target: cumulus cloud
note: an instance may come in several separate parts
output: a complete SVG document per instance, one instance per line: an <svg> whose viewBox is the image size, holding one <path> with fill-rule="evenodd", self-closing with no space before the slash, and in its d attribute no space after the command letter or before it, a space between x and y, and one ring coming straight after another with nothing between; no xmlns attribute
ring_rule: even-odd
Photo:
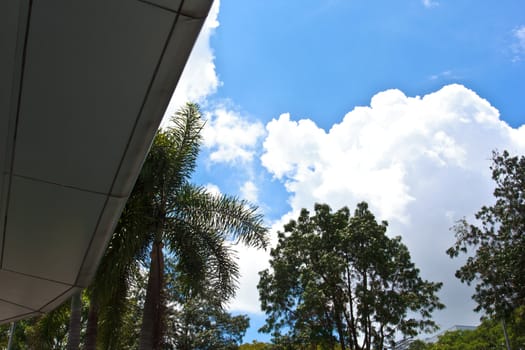
<svg viewBox="0 0 525 350"><path fill-rule="evenodd" d="M180 106L189 101L193 102L202 103L204 99L214 93L221 84L216 72L214 61L215 57L212 49L210 45L210 39L216 29L219 25L218 17L220 4L220 0L215 0L204 23L201 31L186 64L186 65L165 113L162 124L164 126L168 123L170 118Z"/></svg>
<svg viewBox="0 0 525 350"><path fill-rule="evenodd" d="M449 85L434 93L422 97L408 97L398 90L389 90L376 94L372 99L369 107L357 107L326 132L309 120L292 121L287 113L267 124L268 135L264 142L264 153L261 158L263 166L277 178L283 180L292 196L292 208L328 198L336 205L347 203L349 198L367 200L374 204L381 218L405 222L411 218L406 208L416 199L414 190L420 182L426 179L419 177L420 172L460 169L467 173L486 168L490 150L496 146L511 146L513 137L517 132L499 119L499 112L486 101L470 90L460 85Z"/></svg>
<svg viewBox="0 0 525 350"><path fill-rule="evenodd" d="M472 312L474 305L469 298L473 291L455 279L454 272L462 262L449 259L444 252L454 242L454 235L449 229L455 221L464 216L470 218L482 205L492 203L492 185L489 168L492 149L507 149L513 153L525 153L525 126L515 130L501 120L497 109L470 89L454 84L424 96L409 97L399 90L387 90L373 96L369 106L357 107L345 115L343 119L325 131L309 119L295 120L288 114L283 114L266 125L267 135L263 144L264 152L260 159L264 168L286 187L293 213L303 207L311 208L315 202L327 202L335 209L346 205L353 209L358 202L365 200L369 203L378 220L386 219L390 223L389 234L402 236L424 277L445 283L441 295L448 308L436 315L436 320L445 327L455 324L476 324L479 317ZM248 256L241 258L241 265L253 279L261 265ZM244 290L251 290L252 304L258 303L254 281L251 285L242 286ZM244 295L242 305L249 304Z"/></svg>
<svg viewBox="0 0 525 350"><path fill-rule="evenodd" d="M203 140L203 145L211 151L209 158L213 162L231 163L229 164L248 162L252 160L255 153L255 148L260 139L264 134L264 128L261 122L251 122L244 118L237 112L224 107L220 107L210 112L206 113L207 122L202 132Z"/></svg>

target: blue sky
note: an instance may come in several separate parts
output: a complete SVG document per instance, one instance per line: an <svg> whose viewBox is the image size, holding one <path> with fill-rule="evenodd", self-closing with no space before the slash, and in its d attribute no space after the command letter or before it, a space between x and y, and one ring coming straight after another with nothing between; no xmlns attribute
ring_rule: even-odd
<svg viewBox="0 0 525 350"><path fill-rule="evenodd" d="M476 324L480 316L472 312L471 289L460 284L453 276L461 261L452 261L444 254L455 238L449 229L455 221L463 217L470 218L482 205L491 203L492 186L488 169L491 149L508 149L513 153L525 154L525 4L519 0L486 1L444 0L355 1L351 0L300 1L245 0L215 2L168 110L168 116L186 99L199 102L207 119L203 147L194 181L213 190L240 196L258 204L265 214L273 235L303 207L312 207L315 202L327 202L335 209L345 205L353 209L360 200L368 201L377 218L390 221L389 235L401 235L425 278L445 282L440 297L448 308L434 315L436 320L444 329L456 324ZM268 254L238 247L242 274L238 296L231 304L231 311L250 314L253 326L244 340L269 338L256 332L264 320L257 299L257 272L267 267Z"/></svg>
<svg viewBox="0 0 525 350"><path fill-rule="evenodd" d="M367 104L374 93L390 88L398 88L410 95L421 95L435 90L446 83L457 82L463 83L483 96L491 98L506 120L519 123L519 117L525 115L525 101L521 94L525 87L523 62L511 62L516 55L513 31L523 25L523 4L518 1L450 1L428 8L419 1L252 1L222 2L219 18L221 24L211 42L216 55L217 72L224 85L217 91L216 98L231 98L249 112L264 120L268 120L285 111L301 117L310 117L326 129L354 106Z"/></svg>

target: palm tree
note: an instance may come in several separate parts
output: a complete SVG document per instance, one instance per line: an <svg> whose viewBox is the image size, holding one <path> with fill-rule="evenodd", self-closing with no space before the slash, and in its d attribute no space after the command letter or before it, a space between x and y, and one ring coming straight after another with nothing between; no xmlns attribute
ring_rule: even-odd
<svg viewBox="0 0 525 350"><path fill-rule="evenodd" d="M239 272L230 247L225 241L230 240L257 247L267 247L267 230L262 223L262 217L252 205L229 196L212 194L201 187L197 187L189 183L189 179L195 167L201 139L200 132L203 126L198 105L189 103L179 111L173 119L174 126L158 134L143 169L144 182L150 201L150 235L151 241L150 266L139 346L141 350L158 349L162 345L164 308L163 296L164 250L177 259L178 267L192 277L187 281L195 286L207 277L215 290L226 300L234 295L237 280ZM205 275L211 271L213 278Z"/></svg>
<svg viewBox="0 0 525 350"><path fill-rule="evenodd" d="M104 339L105 348L117 348L115 333L122 322L121 318L132 275L140 269L140 261L149 260L148 278L139 343L139 349L159 349L163 342L165 310L164 287L164 262L166 258L175 260L180 273L189 287L196 291L205 279L224 301L234 295L239 271L231 249L230 242L263 248L267 246L267 230L256 207L234 197L209 193L205 188L193 185L188 181L195 168L201 139L200 132L203 126L198 106L189 102L173 117L173 127L160 131L157 135L104 258L99 268L92 292L93 319L101 318L100 336ZM91 345L89 330L85 341Z"/></svg>

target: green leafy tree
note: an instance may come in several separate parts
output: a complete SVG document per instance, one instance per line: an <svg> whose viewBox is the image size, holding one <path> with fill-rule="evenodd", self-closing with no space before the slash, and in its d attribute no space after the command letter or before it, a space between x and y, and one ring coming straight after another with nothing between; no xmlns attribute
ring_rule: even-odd
<svg viewBox="0 0 525 350"><path fill-rule="evenodd" d="M58 308L45 315L29 320L30 324L25 328L27 348L36 350L41 349L41 350L62 349L66 348L69 333L70 307L70 303L66 302Z"/></svg>
<svg viewBox="0 0 525 350"><path fill-rule="evenodd" d="M169 322L173 335L168 337L174 349L187 350L229 350L238 349L240 343L249 325L249 318L245 315L232 316L222 308L214 303L209 303L208 299L192 298L181 305L181 309L173 313L173 317L172 322Z"/></svg>
<svg viewBox="0 0 525 350"><path fill-rule="evenodd" d="M14 326L14 330L10 344L9 342L11 335L11 328L13 325L12 323L0 325L0 349L8 349L9 344L12 350L20 350L25 349L25 344L27 344L27 338L26 329L35 321L29 320L16 321Z"/></svg>
<svg viewBox="0 0 525 350"><path fill-rule="evenodd" d="M57 350L66 349L69 338L69 332L71 309L71 301L67 301L59 307L44 315L39 316L24 320L17 321L12 346L12 350L23 350L27 349L36 350ZM79 323L81 327L85 326L85 321L87 313L88 301L86 297L82 296L80 300L79 319L83 320ZM0 327L0 349L6 349L9 335L9 325L4 325ZM82 343L84 334L80 334L79 342Z"/></svg>
<svg viewBox="0 0 525 350"><path fill-rule="evenodd" d="M467 350L506 349L506 342L503 334L501 331L501 326L498 319L490 318L486 318L475 330L462 330L448 331L441 335L435 343L431 344L427 344L427 350ZM508 332L512 340L510 347L517 350L521 349L525 349L525 328L523 327L525 322L523 307L514 312L509 320Z"/></svg>
<svg viewBox="0 0 525 350"><path fill-rule="evenodd" d="M185 350L220 350L237 349L249 325L249 318L245 315L234 316L224 310L224 300L205 280L202 288L195 288L186 282L189 276L177 266L177 261L166 259L166 291L168 301L166 343L174 349Z"/></svg>
<svg viewBox="0 0 525 350"><path fill-rule="evenodd" d="M314 216L303 208L298 219L290 221L278 235L278 244L271 252L270 268L261 272L258 286L262 308L267 314L266 325L260 330L272 334L274 342L286 348L317 346L323 349L334 349L337 343L341 349L380 349L393 340L396 332L412 337L420 331L430 331L437 328L431 317L431 311L443 307L436 294L442 283L431 283L420 278L419 271L410 260L408 249L401 242L400 237L390 238L386 236L387 222L377 223L366 203L359 203L353 217L347 207L333 213L328 205L316 204Z"/></svg>
<svg viewBox="0 0 525 350"><path fill-rule="evenodd" d="M271 349L271 344L260 342L254 340L252 343L247 343L243 344L238 348L241 350L267 350Z"/></svg>
<svg viewBox="0 0 525 350"><path fill-rule="evenodd" d="M431 346L431 345L419 339L415 339L417 340L412 341L408 347L407 350L429 350Z"/></svg>
<svg viewBox="0 0 525 350"><path fill-rule="evenodd" d="M454 331L448 331L441 335L436 343L429 346L431 350L462 350L487 349L495 349L499 348L492 341L486 342L481 339L477 339L474 331L468 330L458 330Z"/></svg>
<svg viewBox="0 0 525 350"><path fill-rule="evenodd" d="M465 263L456 273L456 277L470 285L475 282L475 291L473 298L477 303L476 311L484 310L486 314L501 320L505 323L516 309L525 304L525 275L522 270L525 265L525 157L512 156L505 150L503 153L493 152L492 178L496 183L494 194L496 201L492 206L483 206L475 215L477 223L472 225L464 219L458 222L453 228L456 235L456 243L446 252L453 258L458 256L462 253L470 253Z"/></svg>

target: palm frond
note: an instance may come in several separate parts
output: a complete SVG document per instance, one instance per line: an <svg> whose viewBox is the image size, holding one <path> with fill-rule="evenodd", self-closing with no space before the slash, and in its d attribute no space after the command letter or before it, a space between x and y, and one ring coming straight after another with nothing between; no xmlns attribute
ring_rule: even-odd
<svg viewBox="0 0 525 350"><path fill-rule="evenodd" d="M182 186L177 196L177 200L171 209L170 215L182 221L186 222L189 226L198 227L200 231L207 231L214 232L225 239L251 246L259 248L266 248L268 244L268 229L264 226L262 214L258 213L258 208L250 204L246 201L222 194L216 195L209 192L204 188L191 185Z"/></svg>
<svg viewBox="0 0 525 350"><path fill-rule="evenodd" d="M135 274L140 262L147 254L147 250L152 239L150 228L151 224L149 204L145 200L144 192L140 189L141 183L140 178L126 205L107 249L98 268L95 278L89 289L92 301L98 304L100 312L99 317L99 338L105 349L118 349L119 338L115 336L122 325L125 313L129 289L135 278Z"/></svg>
<svg viewBox="0 0 525 350"><path fill-rule="evenodd" d="M215 232L207 230L202 231L196 226L190 226L185 222L174 218L170 220L169 229L164 235L169 245L166 247L177 256L177 267L182 283L192 289L194 293L199 293L206 283L214 289L221 300L225 301L234 295L239 275L239 270L235 259L235 255L231 248L225 243L223 238Z"/></svg>
<svg viewBox="0 0 525 350"><path fill-rule="evenodd" d="M165 132L160 132L167 139L170 149L168 155L170 158L170 165L172 168L169 175L174 179L183 181L187 181L195 169L201 141L202 138L200 133L204 125L198 105L193 103L188 103L179 110L172 119L174 125Z"/></svg>
<svg viewBox="0 0 525 350"><path fill-rule="evenodd" d="M146 216L143 212L134 210L133 205L127 205L123 213L103 258L98 268L94 281L90 287L91 291L97 299L105 299L110 297L114 294L112 290L115 281L123 279L127 281L130 279L130 272L136 264L146 256L146 252L152 239L152 234L147 229Z"/></svg>
<svg viewBox="0 0 525 350"><path fill-rule="evenodd" d="M98 341L104 349L118 349L120 341L119 335L123 325L123 317L126 313L127 307L127 297L129 288L129 284L127 276L121 275L119 279L112 281L111 295L101 303L100 308L98 331Z"/></svg>

